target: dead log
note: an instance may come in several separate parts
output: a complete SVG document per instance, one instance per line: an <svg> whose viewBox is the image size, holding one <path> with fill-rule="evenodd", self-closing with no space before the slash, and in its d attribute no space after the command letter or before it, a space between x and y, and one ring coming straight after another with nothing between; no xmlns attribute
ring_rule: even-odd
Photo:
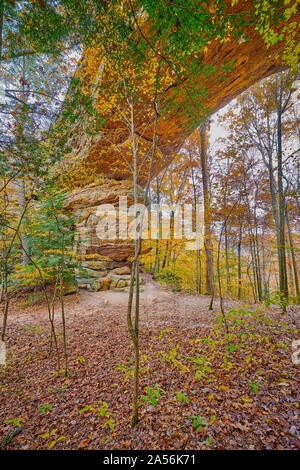
<svg viewBox="0 0 300 470"><path fill-rule="evenodd" d="M0 450L4 450L10 443L24 430L20 427L18 427L14 429L8 432L8 433L5 437L0 440Z"/></svg>

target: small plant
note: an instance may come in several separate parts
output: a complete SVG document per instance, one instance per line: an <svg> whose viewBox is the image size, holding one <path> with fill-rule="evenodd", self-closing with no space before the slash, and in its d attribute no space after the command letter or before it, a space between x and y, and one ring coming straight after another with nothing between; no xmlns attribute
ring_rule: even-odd
<svg viewBox="0 0 300 470"><path fill-rule="evenodd" d="M104 401L99 401L100 406L101 405L98 410L98 418L99 422L101 417L102 417L106 418L106 420L102 426L103 429L107 427L107 426L113 431L115 430L115 426L114 421L111 417L112 413L109 411L107 403Z"/></svg>
<svg viewBox="0 0 300 470"><path fill-rule="evenodd" d="M108 408L108 404L104 401L99 400L99 402L100 408L99 406L97 410L94 406L90 405L87 405L78 412L83 413L91 412L93 415L97 412L98 422L102 418L106 419L102 425L103 429L107 427L108 426L112 432L113 431L115 430L115 424L114 419L111 418L112 414L109 410Z"/></svg>
<svg viewBox="0 0 300 470"><path fill-rule="evenodd" d="M133 366L129 366L121 364L117 364L115 370L118 371L122 371L124 375L124 383L126 383L127 382L129 377L132 376L133 376L134 371L134 367Z"/></svg>
<svg viewBox="0 0 300 470"><path fill-rule="evenodd" d="M176 398L180 403L184 402L188 404L190 401L186 394L182 392L178 391L180 392L175 392Z"/></svg>
<svg viewBox="0 0 300 470"><path fill-rule="evenodd" d="M166 393L159 384L155 384L155 386L153 387L147 386L146 389L146 395L142 395L140 399L144 402L140 402L140 406L144 404L151 404L155 406L157 406L162 393Z"/></svg>
<svg viewBox="0 0 300 470"><path fill-rule="evenodd" d="M194 415L191 415L188 417L193 419L193 427L195 428L196 432L202 431L203 426L208 426L208 424L205 419L205 418L199 415L198 416Z"/></svg>
<svg viewBox="0 0 300 470"><path fill-rule="evenodd" d="M176 367L177 368L178 367L182 373L184 373L189 372L189 368L182 363L182 362L177 359L177 352L179 346L178 344L172 349L171 349L169 353L165 353L161 352L157 353L162 355L162 361L165 362L172 364L172 366Z"/></svg>
<svg viewBox="0 0 300 470"><path fill-rule="evenodd" d="M51 405L47 403L43 404L42 404L38 410L38 412L40 412L44 414L45 414L49 411L53 411L51 410L53 409Z"/></svg>
<svg viewBox="0 0 300 470"><path fill-rule="evenodd" d="M42 334L45 330L42 326L38 325L30 325L28 326L24 326L23 329L27 332L31 332L35 334Z"/></svg>
<svg viewBox="0 0 300 470"><path fill-rule="evenodd" d="M78 362L82 365L84 365L85 361L85 358L82 356L77 356L77 358Z"/></svg>
<svg viewBox="0 0 300 470"><path fill-rule="evenodd" d="M14 418L7 420L3 421L6 423L10 423L14 425L16 427L21 427L21 422L25 420L24 419L20 417L21 418Z"/></svg>
<svg viewBox="0 0 300 470"><path fill-rule="evenodd" d="M176 367L178 363L178 360L176 359L178 347L180 345L176 345L169 353L163 353L162 358L162 360L172 364L172 365Z"/></svg>
<svg viewBox="0 0 300 470"><path fill-rule="evenodd" d="M86 405L85 407L79 410L79 413L83 413L91 411L91 412L95 413L96 410L95 409L92 405Z"/></svg>
<svg viewBox="0 0 300 470"><path fill-rule="evenodd" d="M259 384L257 380L256 380L252 382L251 385L253 391L256 396L258 394L258 390Z"/></svg>
<svg viewBox="0 0 300 470"><path fill-rule="evenodd" d="M226 348L230 351L228 352L234 352L237 348L237 346L233 343L229 343L228 347Z"/></svg>
<svg viewBox="0 0 300 470"><path fill-rule="evenodd" d="M161 331L158 337L158 340L161 340L163 336L173 331L173 329L168 328L161 330Z"/></svg>
<svg viewBox="0 0 300 470"><path fill-rule="evenodd" d="M54 446L58 442L66 440L66 437L64 436L60 436L56 438L55 433L56 435L57 430L56 429L52 429L49 433L46 433L40 437L44 438L42 439L50 438L54 437L54 438L50 443L48 447L48 450L51 450Z"/></svg>
<svg viewBox="0 0 300 470"><path fill-rule="evenodd" d="M210 363L205 357L201 355L197 355L196 357L187 357L194 365L196 369L195 378L199 380L203 377L207 378L207 374L208 374L212 373L212 369L209 367Z"/></svg>
<svg viewBox="0 0 300 470"><path fill-rule="evenodd" d="M60 397L62 397L64 393L68 390L68 387L64 385L61 386L63 387L57 387L57 391Z"/></svg>
<svg viewBox="0 0 300 470"><path fill-rule="evenodd" d="M163 272L159 272L155 277L156 280L160 280L166 282L164 283L170 284L176 287L179 287L179 285L182 280L182 278L171 271L169 270L167 270Z"/></svg>
<svg viewBox="0 0 300 470"><path fill-rule="evenodd" d="M32 292L34 293L29 294L26 301L24 302L25 306L26 304L30 306L34 305L43 300L44 298L44 294L40 292L36 293L37 292Z"/></svg>

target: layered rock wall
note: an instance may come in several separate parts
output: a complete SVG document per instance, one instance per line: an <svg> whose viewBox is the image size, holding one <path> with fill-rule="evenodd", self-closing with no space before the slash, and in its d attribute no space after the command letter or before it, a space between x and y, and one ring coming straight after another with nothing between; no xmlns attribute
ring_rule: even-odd
<svg viewBox="0 0 300 470"><path fill-rule="evenodd" d="M129 238L120 239L120 226L127 234L134 218L124 211L134 204L133 183L127 180L119 181L111 179L106 179L100 184L91 184L82 188L78 188L69 193L65 204L66 208L73 214L77 227L75 249L79 267L76 271L76 278L80 288L90 288L94 290L106 290L110 288L124 288L129 284L130 272L130 260L134 255L134 240ZM139 187L139 202L143 202L144 194L143 189ZM119 204L121 199L121 208ZM112 230L108 231L111 226Z"/></svg>

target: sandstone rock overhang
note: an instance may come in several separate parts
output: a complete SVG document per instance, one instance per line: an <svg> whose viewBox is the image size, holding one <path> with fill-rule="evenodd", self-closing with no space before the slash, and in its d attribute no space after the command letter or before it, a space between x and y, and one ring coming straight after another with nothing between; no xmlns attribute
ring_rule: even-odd
<svg viewBox="0 0 300 470"><path fill-rule="evenodd" d="M212 114L219 110L241 93L260 80L284 69L286 65L282 62L282 56L285 45L284 41L280 41L268 48L263 38L253 27L245 30L246 42L242 39L223 42L216 40L207 45L201 57L202 62L218 68L221 64L233 62L233 67L228 75L221 78L218 73L208 78L199 79L194 84L195 88L204 86L207 92L203 100L204 107ZM105 123L104 127L94 136L88 135L85 131L85 123L83 118L70 129L69 147L73 148L71 155L67 155L67 159L72 160L74 156L85 163L91 175L105 175L116 180L127 180L132 178L132 172L130 168L131 161L126 165L122 159L122 152L130 156L131 141L130 130L122 121L111 115L104 113ZM152 172L152 178L160 173L162 169L169 165L175 153L179 151L184 142L193 129L187 126L185 117L180 103L176 110L159 119L157 129L157 150L154 160ZM153 123L145 129L141 112L136 117L135 128L136 138L141 141L145 152L151 148L153 133ZM95 74L105 75L105 65L96 50L94 54L83 58L80 67L88 65L88 69L93 69ZM182 103L191 98L185 93L184 84L169 83L165 91L165 103L170 102L176 93ZM138 181L144 187L147 177L147 170L148 162L143 155L139 155L139 162L140 168ZM235 7L241 11L254 3L246 0L240 0ZM300 16L299 11L288 21L299 22ZM296 40L300 38L299 28ZM86 77L85 83L89 81L91 77ZM232 1L227 1L230 6Z"/></svg>

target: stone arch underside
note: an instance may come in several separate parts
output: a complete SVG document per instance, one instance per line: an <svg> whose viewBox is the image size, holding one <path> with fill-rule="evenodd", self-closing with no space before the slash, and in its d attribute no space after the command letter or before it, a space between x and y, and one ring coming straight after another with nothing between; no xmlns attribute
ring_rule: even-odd
<svg viewBox="0 0 300 470"><path fill-rule="evenodd" d="M78 216L79 226L85 240L85 253L91 253L95 252L109 257L117 263L126 264L129 256L133 255L133 246L131 242L121 240L101 241L95 234L96 219L93 215L97 206L109 202L118 207L118 199L120 195L128 196L129 203L133 201L132 184L132 171L122 162L121 151L126 151L130 148L131 138L129 129L120 122L118 130L112 116L107 115L104 129L94 136L87 135L84 131L84 119L74 125L70 130L69 147L72 148L71 157L77 157L87 165L87 174L106 176L103 184L89 181L86 186L79 177L78 188L71 192L68 198L67 207ZM204 85L207 90L207 95L203 104L209 111L210 115L218 111L241 93L260 80L286 68L281 58L285 45L282 40L268 49L265 44L260 34L254 29L246 32L247 41L240 40L236 42L227 41L224 45L217 41L208 45L206 51L201 58L203 62L217 67L222 63L228 63L234 60L234 66L226 78L221 78L216 74L200 83L195 82L195 87ZM158 121L157 132L157 151L153 162L152 177L154 177L170 164L175 153L179 151L184 142L193 130L186 126L186 119L180 107L175 112L169 114ZM135 128L137 138L143 140L144 146L152 146L153 122L146 130L142 127L142 123L137 120ZM147 162L143 161L144 168L139 175L139 185L145 186L147 171ZM101 59L96 52L93 59L95 61L94 68L104 68ZM174 88L172 82L166 91L166 102L172 99ZM113 133L113 145L108 144L109 139L102 137L109 132ZM182 88L180 95L182 100L189 99ZM292 17L292 21L299 21L300 15ZM70 155L65 158L68 161Z"/></svg>

